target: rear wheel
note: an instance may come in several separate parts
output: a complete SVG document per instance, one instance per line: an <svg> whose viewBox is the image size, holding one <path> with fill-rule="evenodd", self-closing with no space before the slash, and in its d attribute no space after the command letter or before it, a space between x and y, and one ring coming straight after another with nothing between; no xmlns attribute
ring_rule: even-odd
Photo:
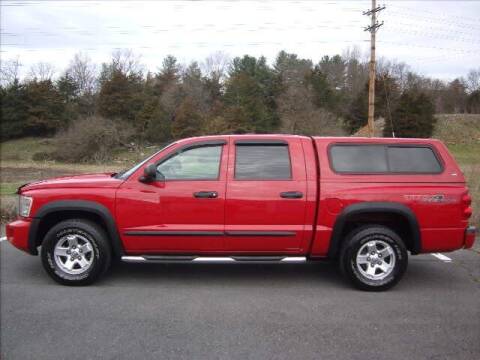
<svg viewBox="0 0 480 360"><path fill-rule="evenodd" d="M370 291L380 291L389 289L399 281L405 272L408 264L408 254L402 239L393 231L385 226L375 225L368 225L360 228L351 232L347 237L340 253L340 266L342 271L357 288Z"/></svg>
<svg viewBox="0 0 480 360"><path fill-rule="evenodd" d="M43 241L41 251L42 263L48 274L57 282L66 285L87 285L93 282L105 272L109 268L111 260L111 251L105 231L99 226L91 221L80 219L73 219L60 222L51 228L46 235Z"/></svg>

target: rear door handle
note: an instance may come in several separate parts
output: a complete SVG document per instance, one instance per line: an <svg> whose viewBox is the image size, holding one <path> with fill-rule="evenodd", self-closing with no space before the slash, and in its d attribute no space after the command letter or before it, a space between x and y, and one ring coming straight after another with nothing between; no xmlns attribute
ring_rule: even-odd
<svg viewBox="0 0 480 360"><path fill-rule="evenodd" d="M298 191L289 191L287 192L282 192L280 193L280 197L284 198L291 199L303 198L303 193Z"/></svg>
<svg viewBox="0 0 480 360"><path fill-rule="evenodd" d="M216 198L218 197L218 193L215 191L198 191L200 192L196 192L193 194L195 198Z"/></svg>

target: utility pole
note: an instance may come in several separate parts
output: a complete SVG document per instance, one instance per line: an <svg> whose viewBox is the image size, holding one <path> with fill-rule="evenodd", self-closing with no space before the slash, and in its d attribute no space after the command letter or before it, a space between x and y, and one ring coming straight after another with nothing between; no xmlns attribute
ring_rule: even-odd
<svg viewBox="0 0 480 360"><path fill-rule="evenodd" d="M371 16L371 25L365 28L365 31L369 31L371 35L371 51L369 73L369 87L368 110L368 132L370 137L373 137L375 133L374 117L375 95L375 79L376 75L375 62L375 49L376 33L377 29L383 25L383 20L380 24L376 18L376 13L386 8L385 6L379 7L376 6L376 0L372 0L372 7L369 11L363 12L363 15Z"/></svg>

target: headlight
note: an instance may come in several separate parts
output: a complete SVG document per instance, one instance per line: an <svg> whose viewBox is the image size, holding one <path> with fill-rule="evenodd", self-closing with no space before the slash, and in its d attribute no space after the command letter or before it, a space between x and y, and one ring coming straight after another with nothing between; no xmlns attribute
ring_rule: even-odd
<svg viewBox="0 0 480 360"><path fill-rule="evenodd" d="M30 211L32 206L33 200L33 198L31 197L20 195L19 198L19 215L23 217L27 217L30 215Z"/></svg>

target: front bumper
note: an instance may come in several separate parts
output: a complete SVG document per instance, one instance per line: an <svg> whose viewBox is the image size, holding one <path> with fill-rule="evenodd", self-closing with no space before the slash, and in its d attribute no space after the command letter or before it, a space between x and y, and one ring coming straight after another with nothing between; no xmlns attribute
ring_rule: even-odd
<svg viewBox="0 0 480 360"><path fill-rule="evenodd" d="M18 219L6 225L6 235L7 239L12 245L21 250L31 254L31 252L29 249L29 236L31 224L31 220L27 218L18 218Z"/></svg>
<svg viewBox="0 0 480 360"><path fill-rule="evenodd" d="M473 245L477 232L477 228L474 226L470 226L466 228L464 238L464 248L467 249L471 248Z"/></svg>

